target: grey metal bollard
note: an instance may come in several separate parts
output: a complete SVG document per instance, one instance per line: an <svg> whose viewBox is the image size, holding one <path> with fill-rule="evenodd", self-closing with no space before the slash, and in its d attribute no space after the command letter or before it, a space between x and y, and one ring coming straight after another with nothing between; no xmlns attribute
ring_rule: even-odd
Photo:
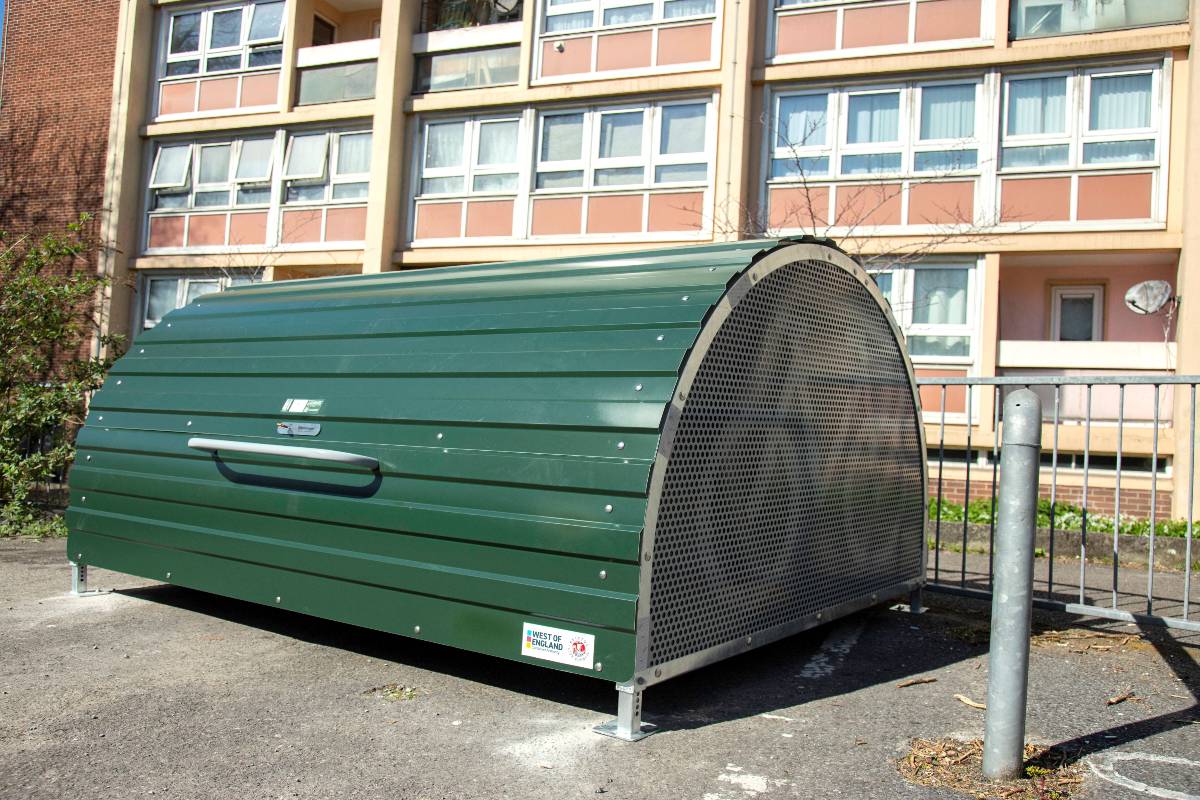
<svg viewBox="0 0 1200 800"><path fill-rule="evenodd" d="M1009 779L1021 775L1023 762L1032 603L1034 535L1036 526L1042 415L1039 396L1024 388L1009 395L1004 404L1003 438L994 555L994 579L983 766L983 776L992 779Z"/></svg>

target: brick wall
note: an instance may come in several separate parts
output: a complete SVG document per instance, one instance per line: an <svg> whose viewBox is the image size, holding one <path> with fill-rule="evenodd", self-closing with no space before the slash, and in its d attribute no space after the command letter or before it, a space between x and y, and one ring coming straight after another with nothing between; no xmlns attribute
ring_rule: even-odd
<svg viewBox="0 0 1200 800"><path fill-rule="evenodd" d="M1147 489L1123 488L1120 496L1122 516L1149 518L1151 492ZM1088 507L1091 513L1112 514L1114 509L1114 492L1113 488L1092 486L1088 490ZM991 468L985 468L977 480L973 469L970 491L971 500L991 497ZM947 478L943 481L942 494L946 501L963 505L966 485L964 480ZM1056 493L1056 501L1082 507L1082 487L1059 484ZM1156 519L1169 519L1171 515L1172 495L1170 491L1159 490L1155 497ZM1041 483L1040 496L1048 500L1050 496L1050 483ZM931 497L937 494L937 483L935 475L930 482Z"/></svg>
<svg viewBox="0 0 1200 800"><path fill-rule="evenodd" d="M59 227L78 217L81 212L98 213L101 208L119 4L116 0L7 0L0 108L0 229L13 233Z"/></svg>

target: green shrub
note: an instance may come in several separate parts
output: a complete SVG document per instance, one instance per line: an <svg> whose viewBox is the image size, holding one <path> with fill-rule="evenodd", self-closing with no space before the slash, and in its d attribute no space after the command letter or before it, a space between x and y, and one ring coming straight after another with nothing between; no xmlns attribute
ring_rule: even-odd
<svg viewBox="0 0 1200 800"><path fill-rule="evenodd" d="M84 417L88 394L98 388L120 345L115 337L100 337L108 356L98 358L84 353L97 329L90 312L104 281L82 265L95 246L83 235L87 218L69 226L65 234L11 239L0 232L0 376L0 535L59 535L65 530L48 497L38 495L37 487L64 473L74 454L74 434Z"/></svg>
<svg viewBox="0 0 1200 800"><path fill-rule="evenodd" d="M992 498L978 498L969 502L966 508L959 504L943 500L940 506L940 519L945 522L962 522L965 514L967 521L974 524L986 525L992 522L994 510ZM1061 502L1054 505L1054 529L1066 531L1082 531L1084 515L1081 507L1069 503ZM1119 532L1127 535L1148 536L1150 529L1149 519L1120 515ZM1155 520L1155 531L1157 536L1174 537L1187 537L1187 520ZM1111 515L1089 514L1087 518L1088 533L1112 533L1117 523ZM1049 528L1051 521L1051 502L1041 497L1038 502L1037 524L1039 528ZM936 498L930 497L928 504L928 518L935 521L939 516L939 504Z"/></svg>

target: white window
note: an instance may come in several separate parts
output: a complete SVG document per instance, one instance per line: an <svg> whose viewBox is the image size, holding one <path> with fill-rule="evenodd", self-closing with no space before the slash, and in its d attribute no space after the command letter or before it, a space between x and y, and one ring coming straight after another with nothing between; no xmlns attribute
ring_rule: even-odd
<svg viewBox="0 0 1200 800"><path fill-rule="evenodd" d="M257 282L262 279L258 273L240 271L227 273L210 273L191 275L171 275L148 277L143 280L142 329L147 330L156 326L167 313L190 303L198 297L234 286Z"/></svg>
<svg viewBox="0 0 1200 800"><path fill-rule="evenodd" d="M280 65L282 58L282 38L285 4L284 0L259 0L255 2L182 10L167 14L164 25L160 76L166 78L227 72Z"/></svg>
<svg viewBox="0 0 1200 800"><path fill-rule="evenodd" d="M959 363L969 361L972 356L972 342L976 316L974 300L974 269L970 264L952 263L930 263L911 267L907 266L873 273L874 278L882 293L890 302L898 322L904 331L910 355L916 360Z"/></svg>
<svg viewBox="0 0 1200 800"><path fill-rule="evenodd" d="M560 34L593 29L648 24L658 22L710 17L716 14L716 0L544 0L543 34Z"/></svg>
<svg viewBox="0 0 1200 800"><path fill-rule="evenodd" d="M780 93L774 97L771 178L777 180L909 174L934 175L972 171L978 168L981 103L978 98L982 86L977 78L894 86L859 87Z"/></svg>
<svg viewBox="0 0 1200 800"><path fill-rule="evenodd" d="M711 169L708 143L710 139L709 104L700 100L637 106L606 107L540 114L539 121L535 190L586 189L614 187L646 188L651 186L701 184L707 181Z"/></svg>
<svg viewBox="0 0 1200 800"><path fill-rule="evenodd" d="M421 172L418 195L455 194L514 194L519 187L519 148L521 120L517 114L497 117L427 121L423 128L420 148Z"/></svg>
<svg viewBox="0 0 1200 800"><path fill-rule="evenodd" d="M364 202L368 195L373 138L371 131L345 131L341 132L298 133L290 135L285 156L283 175L285 184L284 197L287 204L343 202Z"/></svg>
<svg viewBox="0 0 1200 800"><path fill-rule="evenodd" d="M271 197L270 186L275 155L276 139L274 135L262 135L227 141L184 143L165 143L157 146L151 169L150 189L152 210L165 210L197 208L210 209L268 205Z"/></svg>
<svg viewBox="0 0 1200 800"><path fill-rule="evenodd" d="M1027 170L1045 168L1105 167L1154 163L1158 156L1161 80L1160 66L1113 67L1036 75L1010 75L1004 81L1001 167L1006 170Z"/></svg>
<svg viewBox="0 0 1200 800"><path fill-rule="evenodd" d="M1051 290L1051 340L1056 341L1100 341L1103 337L1103 320L1104 288L1101 284L1089 286L1054 286Z"/></svg>

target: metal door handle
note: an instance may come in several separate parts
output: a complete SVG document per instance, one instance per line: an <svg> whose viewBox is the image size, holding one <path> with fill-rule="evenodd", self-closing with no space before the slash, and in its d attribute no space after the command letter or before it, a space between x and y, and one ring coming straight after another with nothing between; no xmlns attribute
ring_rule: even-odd
<svg viewBox="0 0 1200 800"><path fill-rule="evenodd" d="M376 458L347 452L327 449L289 446L268 443L242 442L193 437L186 442L189 448L215 453L221 451L288 457L305 458L367 468L371 470L378 470L380 464Z"/></svg>

